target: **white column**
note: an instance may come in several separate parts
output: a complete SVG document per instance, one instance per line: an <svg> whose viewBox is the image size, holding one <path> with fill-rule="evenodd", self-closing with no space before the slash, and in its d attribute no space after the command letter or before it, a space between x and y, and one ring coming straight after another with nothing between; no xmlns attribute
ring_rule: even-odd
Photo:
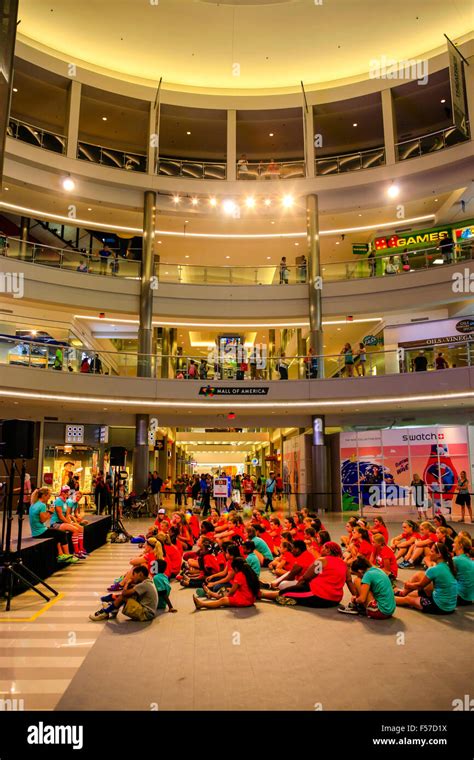
<svg viewBox="0 0 474 760"><path fill-rule="evenodd" d="M386 163L387 165L396 164L396 153L395 149L396 137L396 126L393 99L390 88L388 88L381 91L384 137Z"/></svg>
<svg viewBox="0 0 474 760"><path fill-rule="evenodd" d="M70 84L69 92L68 111L67 134L67 150L66 154L68 158L77 158L77 149L79 129L80 108L81 100L81 94L82 84L73 78Z"/></svg>
<svg viewBox="0 0 474 760"><path fill-rule="evenodd" d="M308 111L303 110L304 116L304 124L306 139L305 143L306 147L306 154L305 158L306 162L306 177L315 177L315 167L314 124L314 115L312 106L309 106Z"/></svg>
<svg viewBox="0 0 474 760"><path fill-rule="evenodd" d="M237 160L236 155L236 110L228 110L227 113L227 180L236 180L236 164Z"/></svg>

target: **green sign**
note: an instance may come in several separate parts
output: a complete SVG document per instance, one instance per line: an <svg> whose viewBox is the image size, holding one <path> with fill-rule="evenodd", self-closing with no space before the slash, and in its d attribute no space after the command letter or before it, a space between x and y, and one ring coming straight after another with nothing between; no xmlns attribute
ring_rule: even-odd
<svg viewBox="0 0 474 760"><path fill-rule="evenodd" d="M369 244L353 244L352 246L352 250L353 254L359 255L362 254L367 254L369 250Z"/></svg>
<svg viewBox="0 0 474 760"><path fill-rule="evenodd" d="M383 344L383 337L378 337L371 335L364 337L363 341L362 341L365 346L376 346L380 344Z"/></svg>

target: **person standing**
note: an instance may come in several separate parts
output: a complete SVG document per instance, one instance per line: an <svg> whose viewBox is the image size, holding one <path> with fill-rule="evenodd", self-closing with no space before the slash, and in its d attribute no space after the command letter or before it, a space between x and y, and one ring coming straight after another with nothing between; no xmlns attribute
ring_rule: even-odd
<svg viewBox="0 0 474 760"><path fill-rule="evenodd" d="M265 486L265 494L267 499L265 511L270 510L268 511L274 512L272 501L276 486L276 482L273 471L271 471L268 478L266 479Z"/></svg>
<svg viewBox="0 0 474 760"><path fill-rule="evenodd" d="M298 268L299 282L301 283L305 283L307 279L307 260L304 254L301 257L300 262Z"/></svg>
<svg viewBox="0 0 474 760"><path fill-rule="evenodd" d="M289 280L289 271L287 265L286 257L282 257L279 267L280 283L281 284L288 284Z"/></svg>
<svg viewBox="0 0 474 760"><path fill-rule="evenodd" d="M53 366L54 371L55 370L62 370L63 368L63 353L61 347L58 346L56 350L55 355Z"/></svg>
<svg viewBox="0 0 474 760"><path fill-rule="evenodd" d="M97 477L94 492L94 499L96 506L97 510L97 514L101 515L105 510L106 514L108 511L109 493L108 488L101 473L99 473Z"/></svg>
<svg viewBox="0 0 474 760"><path fill-rule="evenodd" d="M307 355L304 360L306 367L306 377L309 379L317 379L318 375L318 357L314 355L314 351L312 347L310 347Z"/></svg>
<svg viewBox="0 0 474 760"><path fill-rule="evenodd" d="M418 473L414 473L411 485L414 503L418 511L420 519L427 520L428 514L427 515L428 501L426 491L426 484L420 477Z"/></svg>
<svg viewBox="0 0 474 760"><path fill-rule="evenodd" d="M444 357L442 352L439 352L435 360L435 369L438 370L449 368L449 364L448 363Z"/></svg>
<svg viewBox="0 0 474 760"><path fill-rule="evenodd" d="M366 367L367 355L366 348L364 343L359 343L359 350L357 354L358 359L357 370L358 376L366 376Z"/></svg>
<svg viewBox="0 0 474 760"><path fill-rule="evenodd" d="M455 503L461 507L461 522L464 522L465 518L465 509L467 508L470 518L471 524L473 521L471 502L471 497L469 489L469 481L467 477L466 471L462 470L458 478L457 492Z"/></svg>
<svg viewBox="0 0 474 760"><path fill-rule="evenodd" d="M418 354L413 361L413 371L418 372L427 371L428 367L428 360L421 349Z"/></svg>
<svg viewBox="0 0 474 760"><path fill-rule="evenodd" d="M340 353L344 356L344 370L348 378L349 377L353 377L353 368L354 362L353 351L350 343L346 343Z"/></svg>
<svg viewBox="0 0 474 760"><path fill-rule="evenodd" d="M154 514L156 515L160 506L160 495L163 484L163 481L156 470L152 472L152 477L150 483L150 488L154 504L155 510Z"/></svg>
<svg viewBox="0 0 474 760"><path fill-rule="evenodd" d="M375 277L376 275L376 258L375 253L372 249L368 255L367 259L369 267L369 277Z"/></svg>
<svg viewBox="0 0 474 760"><path fill-rule="evenodd" d="M108 261L111 254L111 250L107 244L104 244L103 248L99 251L100 267L100 275L106 275L107 271Z"/></svg>
<svg viewBox="0 0 474 760"><path fill-rule="evenodd" d="M288 365L285 360L286 356L285 352L281 352L281 353L278 365L278 371L280 376L280 380L288 380Z"/></svg>

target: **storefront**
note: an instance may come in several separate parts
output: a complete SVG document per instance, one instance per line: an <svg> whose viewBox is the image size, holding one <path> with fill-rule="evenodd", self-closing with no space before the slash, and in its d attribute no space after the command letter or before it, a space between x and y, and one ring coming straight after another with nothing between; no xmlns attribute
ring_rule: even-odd
<svg viewBox="0 0 474 760"><path fill-rule="evenodd" d="M447 519L460 517L460 508L454 503L459 475L463 470L469 475L471 471L469 443L471 438L471 452L474 441L474 437L467 426L433 426L340 433L340 476L342 511L361 511L366 515L378 514L401 517L407 515L418 516L411 486L413 476L417 473L426 484L429 515L440 511Z"/></svg>
<svg viewBox="0 0 474 760"><path fill-rule="evenodd" d="M427 369L432 370L436 368L436 359L443 358L449 367L456 367L471 366L474 362L474 318L469 318L437 320L415 323L386 326L384 331L386 347L401 349L398 356L400 364L399 370L410 372L414 370L415 359L422 351L428 362ZM438 366L443 363L438 360Z"/></svg>

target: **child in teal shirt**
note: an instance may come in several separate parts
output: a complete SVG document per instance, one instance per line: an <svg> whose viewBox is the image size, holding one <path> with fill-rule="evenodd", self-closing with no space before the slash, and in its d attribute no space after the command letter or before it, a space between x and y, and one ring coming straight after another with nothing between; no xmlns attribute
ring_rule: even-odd
<svg viewBox="0 0 474 760"><path fill-rule="evenodd" d="M257 556L254 552L255 548L255 545L253 541L245 541L243 545L243 549L245 560L250 566L254 571L258 577L260 576L261 568L260 562Z"/></svg>
<svg viewBox="0 0 474 760"><path fill-rule="evenodd" d="M167 565L166 560L159 559L152 565L156 565L157 572L153 577L153 582L158 593L158 602L157 609L164 609L168 606L168 611L174 613L178 611L174 608L170 600L171 585L169 580L165 573Z"/></svg>

